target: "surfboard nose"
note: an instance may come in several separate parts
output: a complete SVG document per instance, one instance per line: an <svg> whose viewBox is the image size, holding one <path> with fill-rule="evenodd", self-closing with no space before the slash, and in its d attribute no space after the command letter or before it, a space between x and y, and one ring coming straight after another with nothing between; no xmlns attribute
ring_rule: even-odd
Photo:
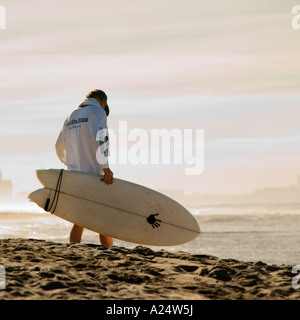
<svg viewBox="0 0 300 320"><path fill-rule="evenodd" d="M196 219L194 220L196 220L195 227L195 232L199 233L198 234L196 237L200 235L201 234L201 230L199 225Z"/></svg>

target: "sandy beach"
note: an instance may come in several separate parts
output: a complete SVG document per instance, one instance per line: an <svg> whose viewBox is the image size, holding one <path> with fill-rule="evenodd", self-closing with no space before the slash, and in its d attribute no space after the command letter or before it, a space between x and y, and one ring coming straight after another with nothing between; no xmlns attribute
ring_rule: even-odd
<svg viewBox="0 0 300 320"><path fill-rule="evenodd" d="M79 244L57 243L41 240L16 238L0 240L0 265L5 268L6 288L0 291L0 300L8 300L23 299L30 300L67 300L71 299L82 300L88 299L93 300L210 300L291 300L300 298L300 290L294 290L291 284L293 277L291 265L271 265L261 262L245 262L232 259L221 259L208 255L194 255L186 252L170 253L165 250L155 251L143 246L138 246L133 249L115 246L109 247L93 244Z"/></svg>

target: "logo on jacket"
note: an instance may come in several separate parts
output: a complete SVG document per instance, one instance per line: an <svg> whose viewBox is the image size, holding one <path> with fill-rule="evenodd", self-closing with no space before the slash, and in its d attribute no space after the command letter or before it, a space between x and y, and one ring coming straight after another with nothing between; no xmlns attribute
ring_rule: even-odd
<svg viewBox="0 0 300 320"><path fill-rule="evenodd" d="M67 127L68 126L81 123L86 122L88 122L88 118L79 118L77 119L73 119L67 123Z"/></svg>

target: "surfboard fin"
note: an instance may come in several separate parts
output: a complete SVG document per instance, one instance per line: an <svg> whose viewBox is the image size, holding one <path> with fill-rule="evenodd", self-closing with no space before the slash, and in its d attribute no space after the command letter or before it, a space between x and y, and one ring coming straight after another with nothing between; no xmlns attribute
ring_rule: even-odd
<svg viewBox="0 0 300 320"><path fill-rule="evenodd" d="M49 204L50 202L50 198L47 198L44 208L45 211L48 211Z"/></svg>

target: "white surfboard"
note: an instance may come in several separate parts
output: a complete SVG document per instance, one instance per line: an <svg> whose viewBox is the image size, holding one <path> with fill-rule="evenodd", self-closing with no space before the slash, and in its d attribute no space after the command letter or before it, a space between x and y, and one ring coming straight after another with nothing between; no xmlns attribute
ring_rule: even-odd
<svg viewBox="0 0 300 320"><path fill-rule="evenodd" d="M130 242L149 245L168 246L181 244L192 240L200 234L200 229L197 222L190 212L177 202L162 194L146 187L116 178L112 185L107 185L101 180L101 176L82 172L54 169L36 171L37 177L44 187L31 193L28 198L46 211L53 213L57 216L88 229L111 237Z"/></svg>

